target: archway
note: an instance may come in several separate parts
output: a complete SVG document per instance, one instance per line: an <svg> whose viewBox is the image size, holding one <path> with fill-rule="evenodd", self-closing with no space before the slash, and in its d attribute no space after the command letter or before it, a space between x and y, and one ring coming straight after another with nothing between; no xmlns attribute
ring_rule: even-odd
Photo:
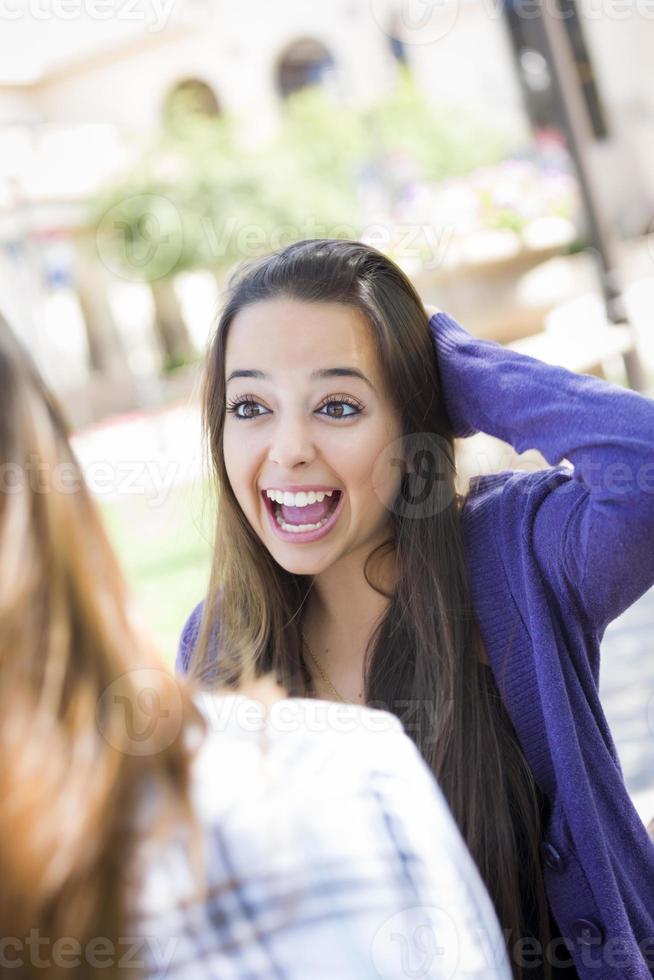
<svg viewBox="0 0 654 980"><path fill-rule="evenodd" d="M196 78L187 78L175 84L165 99L163 109L164 123L171 124L193 116L211 117L220 115L221 109L217 98L212 88L205 82Z"/></svg>
<svg viewBox="0 0 654 980"><path fill-rule="evenodd" d="M335 69L335 60L323 44L311 38L304 38L295 41L287 47L280 57L277 72L277 81L282 97L286 98L294 92L312 85L321 85L327 81L333 76Z"/></svg>

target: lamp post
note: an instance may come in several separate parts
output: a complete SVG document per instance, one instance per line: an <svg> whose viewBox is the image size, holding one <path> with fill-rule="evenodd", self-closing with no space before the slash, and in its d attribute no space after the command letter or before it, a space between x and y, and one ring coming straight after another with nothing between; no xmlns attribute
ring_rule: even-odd
<svg viewBox="0 0 654 980"><path fill-rule="evenodd" d="M559 105L569 151L573 160L588 221L604 301L608 318L613 324L625 326L631 330L633 345L623 356L630 386L637 391L644 391L646 379L638 351L636 336L628 317L622 294L612 237L591 170L588 149L592 136L588 111L581 93L569 37L563 23L563 17L558 0L540 0L542 35L543 48L550 66L553 93Z"/></svg>

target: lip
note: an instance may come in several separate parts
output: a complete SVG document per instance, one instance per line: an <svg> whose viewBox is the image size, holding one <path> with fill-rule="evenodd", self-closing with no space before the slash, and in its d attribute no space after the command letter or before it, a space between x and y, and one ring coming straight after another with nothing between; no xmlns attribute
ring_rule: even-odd
<svg viewBox="0 0 654 980"><path fill-rule="evenodd" d="M344 505L345 493L341 490L337 504L334 510L330 515L326 524L315 530L303 532L286 532L277 523L274 511L274 502L268 498L264 490L262 495L265 507L272 530L280 540L292 543L311 543L324 537L330 532L338 520Z"/></svg>

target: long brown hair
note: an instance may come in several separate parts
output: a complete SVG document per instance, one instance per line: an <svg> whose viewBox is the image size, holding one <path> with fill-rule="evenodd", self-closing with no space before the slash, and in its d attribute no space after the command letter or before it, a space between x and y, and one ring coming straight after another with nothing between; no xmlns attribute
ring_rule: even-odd
<svg viewBox="0 0 654 980"><path fill-rule="evenodd" d="M191 830L197 860L197 827L188 797L191 750L185 735L203 733L206 724L185 687L173 677L139 625L129 595L67 437L67 427L59 408L24 350L0 316L0 800L0 935L14 942L0 966L0 977L17 975L7 961L22 957L21 978L41 977L46 959L48 978L133 976L126 966L96 969L90 958L71 971L71 951L84 951L89 941L102 939L104 963L111 948L123 959L120 940L131 920L131 898L137 886L133 850L139 838L138 821L141 803L155 804L147 834L161 833L179 817ZM27 940L34 929L42 943L35 958ZM54 945L63 938L68 943L66 956Z"/></svg>
<svg viewBox="0 0 654 980"><path fill-rule="evenodd" d="M437 779L491 895L510 950L523 931L521 891L531 889L538 912L539 936L545 951L550 938L548 913L539 858L540 825L539 792L490 671L479 663L483 642L471 606L461 522L462 497L455 489L454 437L441 394L438 365L422 300L400 268L384 254L359 242L322 239L298 242L274 254L245 263L231 278L207 359L202 417L210 448L217 493L217 524L211 576L198 640L190 666L193 677L234 685L245 669L256 674L271 670L292 695L307 696L313 691L301 644L301 614L313 577L288 572L274 561L242 513L227 476L222 448L225 417L225 354L229 327L238 311L248 304L280 296L310 302L339 302L362 311L370 325L386 387L401 417L403 436L427 432L437 434L436 491L440 498L422 520L403 520L400 507L391 507L392 536L368 556L364 573L369 585L389 600L387 612L369 639L365 661L365 699L368 704L389 709L401 719ZM370 579L367 566L389 548L395 551L399 572L395 591L389 596ZM520 967L509 954L515 976L522 976ZM405 474L399 494L406 494L409 475ZM415 706L422 708L421 723L416 725Z"/></svg>

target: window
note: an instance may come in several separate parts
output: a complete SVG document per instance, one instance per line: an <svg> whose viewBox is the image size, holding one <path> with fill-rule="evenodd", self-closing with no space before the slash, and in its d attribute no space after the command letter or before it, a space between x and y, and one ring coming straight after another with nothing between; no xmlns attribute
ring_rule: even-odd
<svg viewBox="0 0 654 980"><path fill-rule="evenodd" d="M306 87L331 81L335 70L335 63L331 55L321 43L311 39L303 39L295 42L289 46L280 58L278 72L278 84L282 95L285 99L293 92Z"/></svg>
<svg viewBox="0 0 654 980"><path fill-rule="evenodd" d="M216 116L220 114L220 107L214 92L208 84L198 79L190 78L177 83L164 101L164 121L169 124L190 116Z"/></svg>

